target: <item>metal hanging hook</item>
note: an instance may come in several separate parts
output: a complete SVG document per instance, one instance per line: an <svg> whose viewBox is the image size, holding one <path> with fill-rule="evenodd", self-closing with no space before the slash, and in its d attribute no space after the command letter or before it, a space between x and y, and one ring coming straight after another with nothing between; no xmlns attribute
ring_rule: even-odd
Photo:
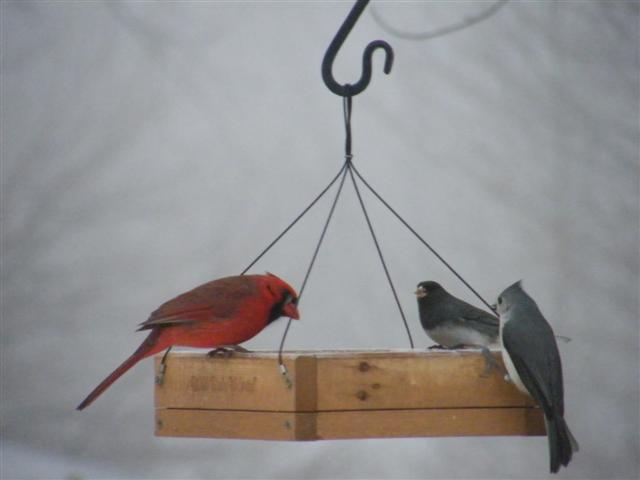
<svg viewBox="0 0 640 480"><path fill-rule="evenodd" d="M344 97L349 97L354 96L362 92L370 83L372 71L372 56L375 50L381 47L385 52L385 57L384 70L385 74L389 74L391 70L393 62L393 51L391 47L387 42L380 40L370 42L366 47L363 54L363 62L362 75L358 83L341 85L334 79L332 72L332 67L336 56L343 43L369 2L369 0L357 0L326 51L322 64L322 76L325 84L334 94Z"/></svg>

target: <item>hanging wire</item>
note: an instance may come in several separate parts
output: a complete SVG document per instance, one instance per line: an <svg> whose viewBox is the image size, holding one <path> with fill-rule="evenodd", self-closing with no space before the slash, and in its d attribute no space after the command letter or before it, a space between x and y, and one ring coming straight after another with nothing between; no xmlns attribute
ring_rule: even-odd
<svg viewBox="0 0 640 480"><path fill-rule="evenodd" d="M474 15L466 17L459 21L445 26L423 32L409 32L400 30L392 26L385 21L382 16L373 5L369 10L373 18L380 27L388 33L402 39L417 41L421 41L428 40L447 35L469 27L490 17L503 7L509 0L498 0L485 9Z"/></svg>
<svg viewBox="0 0 640 480"><path fill-rule="evenodd" d="M413 229L396 210L391 207L384 199L363 177L353 164L350 169L353 170L366 187L374 194L383 205L387 207L396 218L425 246L463 283L475 296L491 310L495 312L495 309L448 263L436 250Z"/></svg>
<svg viewBox="0 0 640 480"><path fill-rule="evenodd" d="M352 138L351 129L352 97L343 97L343 109L345 125L345 161L338 175L342 172L342 177L340 183L321 233L298 294L298 304L301 299L329 225L344 185L347 173L349 173L361 207L392 292L397 305L408 336L411 348L415 348L406 318L401 306L398 296L372 225L352 171ZM278 361L281 372L289 389L293 384L288 375L288 371L283 361L282 354L292 319L289 318L279 346L278 355ZM336 176L326 190L336 181ZM276 242L281 235L271 244Z"/></svg>
<svg viewBox="0 0 640 480"><path fill-rule="evenodd" d="M352 104L352 96L343 97L343 113L345 125L345 156L346 162L348 169L351 165L352 153L352 139L351 126Z"/></svg>
<svg viewBox="0 0 640 480"><path fill-rule="evenodd" d="M353 173L353 165L348 170L363 213L374 243L383 268L394 298L398 308L412 349L414 348L414 344L410 330L404 313L396 291L378 241L371 222L359 189Z"/></svg>
<svg viewBox="0 0 640 480"><path fill-rule="evenodd" d="M345 162L337 173L329 183L299 215L263 250L240 274L243 275L256 263L291 229L325 194L341 175L347 166Z"/></svg>
<svg viewBox="0 0 640 480"><path fill-rule="evenodd" d="M414 348L414 344L410 330L389 271L366 208L352 170L355 168L352 163L351 144L351 127L352 101L351 97L344 97L343 102L346 135L345 150L345 154L348 165L347 169L349 173L359 202L378 254L380 260L397 306L409 339L409 342L412 349Z"/></svg>
<svg viewBox="0 0 640 480"><path fill-rule="evenodd" d="M301 286L298 293L298 305L301 299L311 272L317 258L321 246L325 237L330 222L334 212L343 187L348 169L348 159L344 164L341 170L342 174L341 180L322 230ZM289 318L279 346L278 355L278 361L281 373L288 388L291 388L292 382L288 375L288 371L283 361L282 354L285 342L291 323L292 319Z"/></svg>
<svg viewBox="0 0 640 480"><path fill-rule="evenodd" d="M347 173L349 174L379 257L406 330L411 348L415 347L408 324L385 260L355 178L352 171L352 136L351 131L352 97L343 97L343 109L345 125L345 161L341 170L342 177L337 191L305 275L304 279L299 291L298 300L299 304L316 260L342 190ZM283 361L282 354L292 319L289 318L279 346L278 355L278 361L281 373L288 388L292 387L292 382L288 375L288 371Z"/></svg>

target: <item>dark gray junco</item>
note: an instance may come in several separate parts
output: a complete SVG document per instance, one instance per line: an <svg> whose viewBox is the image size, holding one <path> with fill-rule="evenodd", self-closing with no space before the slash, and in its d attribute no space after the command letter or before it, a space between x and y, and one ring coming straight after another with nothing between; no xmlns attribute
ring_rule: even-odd
<svg viewBox="0 0 640 480"><path fill-rule="evenodd" d="M427 335L438 344L429 348L444 348L451 349L467 347L475 347L480 349L485 361L485 369L483 375L488 375L492 370L505 371L495 360L488 347L498 345L499 323L498 318L451 295L439 283L432 281L425 281L419 283L415 292L418 302L420 322Z"/></svg>
<svg viewBox="0 0 640 480"><path fill-rule="evenodd" d="M451 348L459 348L465 346L487 347L493 345L497 346L499 330L499 321L497 317L467 303L451 295L439 284L433 281L426 281L419 283L415 292L418 302L420 321L423 328L430 338L442 347Z"/></svg>

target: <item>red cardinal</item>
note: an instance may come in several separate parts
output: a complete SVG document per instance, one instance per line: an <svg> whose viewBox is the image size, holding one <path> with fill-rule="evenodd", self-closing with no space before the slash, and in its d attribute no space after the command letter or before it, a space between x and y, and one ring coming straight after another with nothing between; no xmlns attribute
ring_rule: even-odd
<svg viewBox="0 0 640 480"><path fill-rule="evenodd" d="M88 406L116 380L142 359L162 351L171 346L182 346L204 348L213 348L223 346L234 346L252 338L272 322L282 316L299 319L299 313L297 309L297 294L293 288L275 275L268 273L264 275L248 275L227 277L208 282L165 303L150 315L149 319L141 324L138 330L150 330L149 335L132 355L95 388L76 409L81 410Z"/></svg>

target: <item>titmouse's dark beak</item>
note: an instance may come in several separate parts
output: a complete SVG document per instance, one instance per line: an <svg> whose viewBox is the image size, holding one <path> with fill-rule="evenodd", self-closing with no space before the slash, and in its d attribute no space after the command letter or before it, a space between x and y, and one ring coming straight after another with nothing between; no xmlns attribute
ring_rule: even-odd
<svg viewBox="0 0 640 480"><path fill-rule="evenodd" d="M495 303L491 305L491 309L496 313L497 313L497 304Z"/></svg>

